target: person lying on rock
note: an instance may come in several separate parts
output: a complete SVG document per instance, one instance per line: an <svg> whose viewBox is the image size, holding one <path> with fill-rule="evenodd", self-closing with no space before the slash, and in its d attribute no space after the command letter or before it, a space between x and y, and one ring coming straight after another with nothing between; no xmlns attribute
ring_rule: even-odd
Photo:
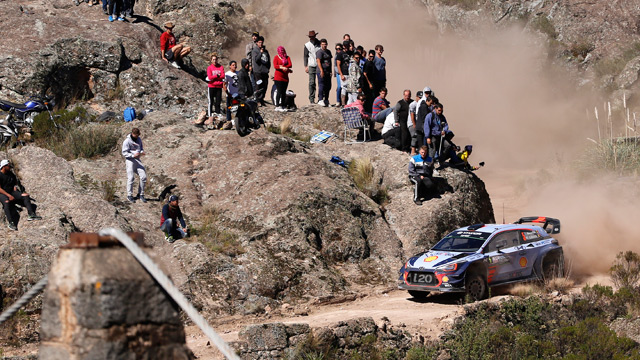
<svg viewBox="0 0 640 360"><path fill-rule="evenodd" d="M167 30L161 35L160 40L161 58L177 69L181 69L180 68L179 62L181 62L182 58L191 52L191 48L183 44L177 43L176 38L172 31L175 25L171 22L167 22L164 26Z"/></svg>
<svg viewBox="0 0 640 360"><path fill-rule="evenodd" d="M425 145L420 148L419 153L418 154L410 158L410 163L408 168L410 181L414 184L414 203L417 205L423 205L419 195L421 190L425 190L429 192L433 191L435 188L435 184L432 177L433 175L434 161L428 154L429 148Z"/></svg>
<svg viewBox="0 0 640 360"><path fill-rule="evenodd" d="M18 230L11 205L20 200L27 209L29 214L27 219L28 221L41 220L42 218L36 214L32 204L28 193L22 191L17 178L11 169L11 163L5 159L0 162L0 201L2 202L7 220L9 229L14 231Z"/></svg>
<svg viewBox="0 0 640 360"><path fill-rule="evenodd" d="M472 152L472 145L466 145L463 151L456 155L451 157L450 162L451 166L458 169L463 170L474 171L479 169L479 166L473 166L469 164L469 158ZM483 163L479 164L483 166Z"/></svg>
<svg viewBox="0 0 640 360"><path fill-rule="evenodd" d="M165 234L165 240L170 243L188 236L188 230L179 205L179 198L176 194L169 197L169 202L163 206L161 220L161 229ZM177 227L179 221L181 227Z"/></svg>

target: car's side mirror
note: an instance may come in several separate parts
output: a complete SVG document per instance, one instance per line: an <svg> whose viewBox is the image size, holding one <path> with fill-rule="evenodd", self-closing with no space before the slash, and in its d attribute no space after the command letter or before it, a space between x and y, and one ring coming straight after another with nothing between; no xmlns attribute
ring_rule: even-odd
<svg viewBox="0 0 640 360"><path fill-rule="evenodd" d="M507 240L501 240L496 242L496 249L500 252L502 248L505 248L507 244L506 241Z"/></svg>

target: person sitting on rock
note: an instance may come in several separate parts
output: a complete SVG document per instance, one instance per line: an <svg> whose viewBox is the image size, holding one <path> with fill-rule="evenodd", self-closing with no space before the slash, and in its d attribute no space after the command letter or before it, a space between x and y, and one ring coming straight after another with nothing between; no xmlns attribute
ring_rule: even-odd
<svg viewBox="0 0 640 360"><path fill-rule="evenodd" d="M175 68L180 69L180 65L177 63L181 62L182 58L191 52L191 48L183 44L177 43L176 38L172 31L175 25L171 22L167 22L164 26L167 30L163 33L160 38L160 42L161 56L164 61L166 61Z"/></svg>
<svg viewBox="0 0 640 360"><path fill-rule="evenodd" d="M432 158L428 154L429 150L427 146L422 146L420 149L418 154L410 158L410 161L408 169L410 181L414 184L414 203L417 205L423 205L419 195L421 190L431 191L436 188L432 177L433 175L434 163Z"/></svg>
<svg viewBox="0 0 640 360"><path fill-rule="evenodd" d="M386 99L387 91L387 87L382 87L379 92L379 96L376 97L373 103L372 110L372 117L375 122L385 123L387 116L394 109L390 106L390 102Z"/></svg>
<svg viewBox="0 0 640 360"><path fill-rule="evenodd" d="M468 160L472 152L472 145L466 145L463 151L456 155L451 157L450 163L452 167L456 168L461 170L474 171L479 169L479 167L470 165ZM483 165L484 163L479 164Z"/></svg>
<svg viewBox="0 0 640 360"><path fill-rule="evenodd" d="M169 197L169 202L163 206L161 218L161 229L165 234L165 240L170 243L188 236L188 230L179 205L179 198L176 194ZM177 227L179 221L181 227Z"/></svg>
<svg viewBox="0 0 640 360"><path fill-rule="evenodd" d="M28 214L28 221L39 220L43 219L36 214L32 204L28 193L21 191L21 187L16 176L11 169L11 163L5 159L0 162L0 201L2 202L7 220L9 229L14 231L18 230L11 205L19 201L27 208Z"/></svg>
<svg viewBox="0 0 640 360"><path fill-rule="evenodd" d="M400 124L396 122L395 116L393 113L389 112L385 120L381 133L383 139L383 143L388 145L393 148L398 150L401 148L400 129ZM388 108L392 110L394 108Z"/></svg>

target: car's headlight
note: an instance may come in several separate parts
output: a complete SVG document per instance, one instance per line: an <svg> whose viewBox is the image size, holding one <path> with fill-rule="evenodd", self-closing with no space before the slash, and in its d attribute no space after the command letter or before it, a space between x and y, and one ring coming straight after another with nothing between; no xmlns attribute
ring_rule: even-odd
<svg viewBox="0 0 640 360"><path fill-rule="evenodd" d="M438 270L443 271L453 271L457 270L457 268L458 264L456 263L452 264L445 265L445 266L438 269Z"/></svg>

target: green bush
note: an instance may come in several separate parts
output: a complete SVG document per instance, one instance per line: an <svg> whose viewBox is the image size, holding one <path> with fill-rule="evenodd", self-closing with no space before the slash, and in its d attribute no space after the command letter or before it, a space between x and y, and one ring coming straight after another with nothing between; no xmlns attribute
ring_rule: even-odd
<svg viewBox="0 0 640 360"><path fill-rule="evenodd" d="M221 253L230 256L236 256L245 252L245 251L238 240L238 236L232 232L221 228L218 224L221 220L220 215L215 209L206 209L200 220L199 226L192 227L190 233L195 239L203 244L211 251L215 253Z"/></svg>
<svg viewBox="0 0 640 360"><path fill-rule="evenodd" d="M40 143L58 155L68 160L72 160L78 158L85 158L89 159L105 155L115 148L119 139L119 134L113 126L109 125L85 125L80 127L71 129L65 132L61 131L57 136L52 136Z"/></svg>
<svg viewBox="0 0 640 360"><path fill-rule="evenodd" d="M640 280L640 256L632 251L628 251L624 252L617 253L616 259L609 271L613 282L619 288L627 287L629 288L633 288L637 287Z"/></svg>

